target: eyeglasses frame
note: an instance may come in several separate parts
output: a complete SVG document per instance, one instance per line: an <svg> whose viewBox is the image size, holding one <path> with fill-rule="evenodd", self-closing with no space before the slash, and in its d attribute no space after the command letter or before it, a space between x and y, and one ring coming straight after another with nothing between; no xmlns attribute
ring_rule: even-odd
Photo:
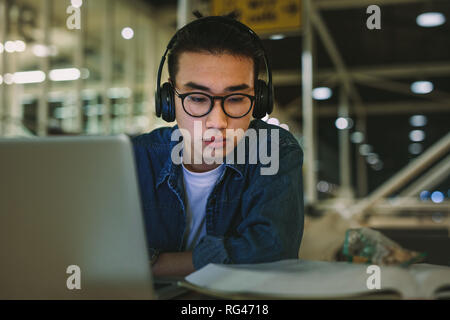
<svg viewBox="0 0 450 320"><path fill-rule="evenodd" d="M212 96L203 92L190 92L182 94L178 92L174 86L172 86L175 93L181 100L183 109L186 113L192 117L199 118L203 117L209 114L212 110L214 108L215 100L221 100L221 106L223 111L228 117L236 119L242 118L246 116L250 112L254 105L256 98L254 95L250 95L242 93L234 93L224 96ZM187 111L184 105L184 99L188 96L193 94L201 94L207 96L210 100L211 104L209 110L204 114L200 116L193 115L188 112ZM229 115L226 111L224 105L225 100L231 96L235 95L239 95L247 97L251 100L251 104L248 111L243 115L238 117Z"/></svg>

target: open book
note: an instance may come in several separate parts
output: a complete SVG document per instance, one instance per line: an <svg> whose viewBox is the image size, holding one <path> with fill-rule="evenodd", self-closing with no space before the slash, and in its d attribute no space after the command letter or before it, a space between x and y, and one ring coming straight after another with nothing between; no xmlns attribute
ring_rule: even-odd
<svg viewBox="0 0 450 320"><path fill-rule="evenodd" d="M269 263L242 265L232 265L210 264L186 277L180 285L208 295L225 298L241 299L358 299L362 298L375 299L397 298L402 299L450 299L450 267L425 264L418 264L412 265L407 268L388 266L380 266L379 271L379 288L368 289L373 283L375 272L368 272L369 265L341 262L309 261L292 259Z"/></svg>

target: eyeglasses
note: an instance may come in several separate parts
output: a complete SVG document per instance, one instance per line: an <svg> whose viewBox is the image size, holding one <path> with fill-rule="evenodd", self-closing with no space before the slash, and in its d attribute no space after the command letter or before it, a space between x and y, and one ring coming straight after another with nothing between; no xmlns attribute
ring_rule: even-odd
<svg viewBox="0 0 450 320"><path fill-rule="evenodd" d="M221 100L222 109L227 116L231 118L241 118L248 114L253 106L255 100L255 96L240 93L223 96L213 96L200 92L192 92L181 94L173 87L175 94L181 99L183 108L186 113L193 117L202 117L210 113L214 106L214 101L217 99Z"/></svg>

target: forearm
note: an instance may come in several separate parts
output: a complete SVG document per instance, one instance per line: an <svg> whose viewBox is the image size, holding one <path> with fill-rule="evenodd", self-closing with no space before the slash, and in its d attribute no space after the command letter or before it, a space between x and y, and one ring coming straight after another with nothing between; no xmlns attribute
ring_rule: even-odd
<svg viewBox="0 0 450 320"><path fill-rule="evenodd" d="M192 252L175 252L173 253L161 253L158 258L154 266L152 266L152 271L154 276L185 276L195 271L192 260Z"/></svg>

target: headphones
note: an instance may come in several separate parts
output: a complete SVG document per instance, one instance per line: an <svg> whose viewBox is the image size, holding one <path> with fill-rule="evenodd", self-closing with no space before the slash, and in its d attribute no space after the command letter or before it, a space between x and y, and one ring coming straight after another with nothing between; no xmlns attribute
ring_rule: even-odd
<svg viewBox="0 0 450 320"><path fill-rule="evenodd" d="M273 111L273 95L272 74L269 62L261 40L254 31L242 23L234 19L223 16L211 16L200 18L188 24L176 32L169 42L160 63L157 76L157 84L155 98L156 115L163 118L166 122L173 122L175 119L175 104L174 91L170 83L166 81L161 87L161 75L167 54L176 42L178 33L189 26L196 24L208 22L219 22L228 24L236 27L244 32L248 32L262 50L268 83L258 78L255 82L255 102L252 114L254 118L260 119Z"/></svg>

